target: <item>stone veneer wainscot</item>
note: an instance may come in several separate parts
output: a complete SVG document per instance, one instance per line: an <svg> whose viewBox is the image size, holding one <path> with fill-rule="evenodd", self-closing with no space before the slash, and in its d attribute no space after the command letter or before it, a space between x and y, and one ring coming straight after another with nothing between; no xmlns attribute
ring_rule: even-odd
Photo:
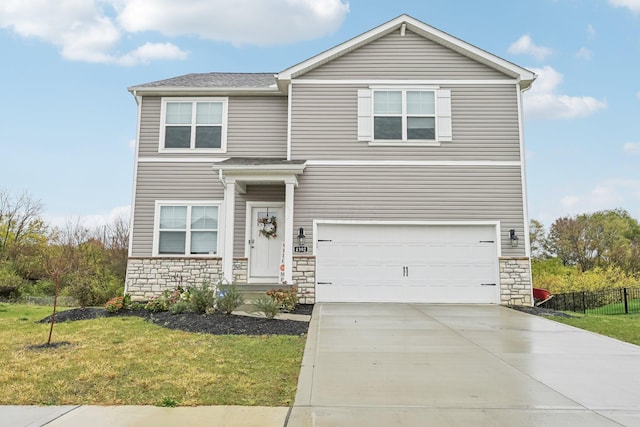
<svg viewBox="0 0 640 427"><path fill-rule="evenodd" d="M532 281L531 274L530 259L526 257L517 257L513 258L501 257L499 260L501 305L527 306L531 306L533 302L532 295Z"/></svg>
<svg viewBox="0 0 640 427"><path fill-rule="evenodd" d="M200 285L204 283L219 283L222 278L222 258L193 258L171 257L160 257L158 258L128 258L127 273L125 289L125 293L130 294L133 301L147 300L154 296L160 295L165 290L172 290L180 286L186 288Z"/></svg>

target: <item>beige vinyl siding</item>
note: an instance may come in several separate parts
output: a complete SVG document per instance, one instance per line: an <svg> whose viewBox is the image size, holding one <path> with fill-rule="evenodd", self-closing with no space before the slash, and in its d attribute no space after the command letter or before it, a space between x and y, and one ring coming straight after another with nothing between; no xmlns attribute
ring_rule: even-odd
<svg viewBox="0 0 640 427"><path fill-rule="evenodd" d="M509 77L500 72L408 30L403 38L397 31L359 48L298 77L302 79L430 79L503 79Z"/></svg>
<svg viewBox="0 0 640 427"><path fill-rule="evenodd" d="M423 167L308 166L299 179L300 184L295 194L294 230L304 226L306 236L312 241L312 220L424 221L500 221L502 232L502 256L525 256L524 243L515 249L510 247L508 236L509 229L514 229L523 242L524 227L520 167L489 167L435 166Z"/></svg>
<svg viewBox="0 0 640 427"><path fill-rule="evenodd" d="M440 85L451 90L453 141L442 142L440 146L380 146L357 140L357 90L369 87L365 85L341 85L295 84L293 88L292 109L292 159L319 160L345 159L372 160L472 160L520 161L517 92L515 81L513 85Z"/></svg>
<svg viewBox="0 0 640 427"><path fill-rule="evenodd" d="M258 202L270 202L283 203L285 200L285 187L281 184L274 184L272 185L248 185L246 194L236 194L235 213L234 248L234 257L244 257L246 244L249 238L246 234L246 205L247 201ZM279 228L284 226L284 221L279 220Z"/></svg>
<svg viewBox="0 0 640 427"><path fill-rule="evenodd" d="M133 241L132 256L152 256L154 221L155 200L185 200L222 201L224 197L224 190L218 179L218 175L212 170L213 164L209 163L138 163L134 220L133 225Z"/></svg>
<svg viewBox="0 0 640 427"><path fill-rule="evenodd" d="M158 155L160 133L161 97L142 97L141 102L141 107L139 145L139 156L144 157Z"/></svg>
<svg viewBox="0 0 640 427"><path fill-rule="evenodd" d="M287 115L288 101L287 97L230 97L228 111L227 146L227 152L213 155L221 157L235 156L242 157L257 157L285 158L287 146ZM144 157L213 157L212 153L193 151L189 153L158 153L161 127L161 97L143 97L140 128L140 143L139 156Z"/></svg>
<svg viewBox="0 0 640 427"><path fill-rule="evenodd" d="M287 142L287 119L288 97L235 97L229 99L229 118L227 152L227 156L246 157L286 158Z"/></svg>

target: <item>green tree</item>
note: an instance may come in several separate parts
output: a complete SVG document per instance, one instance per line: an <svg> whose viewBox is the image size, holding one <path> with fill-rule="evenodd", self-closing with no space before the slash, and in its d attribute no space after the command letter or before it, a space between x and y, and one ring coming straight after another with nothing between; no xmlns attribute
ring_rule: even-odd
<svg viewBox="0 0 640 427"><path fill-rule="evenodd" d="M549 257L547 235L544 225L539 221L532 219L530 222L530 229L529 233L530 237L530 243L531 255L532 259L540 260L545 259Z"/></svg>
<svg viewBox="0 0 640 427"><path fill-rule="evenodd" d="M547 239L550 252L555 255L566 265L578 265L582 271L587 271L597 267L615 266L629 272L640 272L640 262L637 257L640 252L640 224L624 210L616 209L568 217L559 218L551 225Z"/></svg>

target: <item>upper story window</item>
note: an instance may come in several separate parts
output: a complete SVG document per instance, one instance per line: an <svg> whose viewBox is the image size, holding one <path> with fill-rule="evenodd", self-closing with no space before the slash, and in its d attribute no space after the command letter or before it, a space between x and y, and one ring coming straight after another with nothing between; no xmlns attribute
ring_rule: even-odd
<svg viewBox="0 0 640 427"><path fill-rule="evenodd" d="M156 202L156 222L154 244L154 255L180 255L184 256L195 255L218 255L219 204L198 202Z"/></svg>
<svg viewBox="0 0 640 427"><path fill-rule="evenodd" d="M417 87L384 87L358 90L358 141L368 141L371 145L438 145L442 142L452 141L451 108L451 90L418 85Z"/></svg>
<svg viewBox="0 0 640 427"><path fill-rule="evenodd" d="M399 141L418 140L435 141L435 91L402 90L374 90L373 94L374 140L392 140Z"/></svg>
<svg viewBox="0 0 640 427"><path fill-rule="evenodd" d="M180 151L201 150L222 152L226 151L227 115L228 98L164 98L162 102L162 122L160 150Z"/></svg>

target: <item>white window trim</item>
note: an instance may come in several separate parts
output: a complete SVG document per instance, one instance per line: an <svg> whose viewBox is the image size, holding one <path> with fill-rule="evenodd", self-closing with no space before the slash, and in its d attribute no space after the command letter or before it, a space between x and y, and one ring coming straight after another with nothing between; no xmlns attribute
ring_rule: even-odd
<svg viewBox="0 0 640 427"><path fill-rule="evenodd" d="M152 256L156 257L193 258L202 258L221 257L221 239L223 224L221 219L223 215L222 208L222 201L182 200L156 200L155 203L153 237ZM187 222L188 226L186 230L185 254L159 254L159 236L160 230L159 226L160 220L160 208L163 206L187 206ZM190 254L190 238L191 228L189 224L191 217L191 208L194 206L216 206L218 209L218 222L216 248L216 254Z"/></svg>
<svg viewBox="0 0 640 427"><path fill-rule="evenodd" d="M437 139L438 133L438 128L437 119L438 115L437 94L437 88L429 87L406 87L372 87L372 121L374 128L372 131L374 138L370 145L412 145L416 146L423 145L440 145ZM409 115L407 109L407 92L411 91L432 92L434 99L434 115L420 115L417 117L433 117L434 121L434 139L423 140L417 139L408 139L408 121ZM398 140L375 140L375 117L401 117L402 135L402 139ZM402 110L400 114L390 115L375 114L375 96L376 92L382 92L387 91L401 92L401 104Z"/></svg>
<svg viewBox="0 0 640 427"><path fill-rule="evenodd" d="M228 97L163 97L161 101L160 133L159 144L159 152L172 153L192 153L196 152L217 153L226 153L227 149L228 108ZM195 132L191 132L191 148L165 148L165 131L166 105L171 102L190 102L195 106L196 102L222 102L222 117L221 144L221 148L195 148ZM192 107L192 114L195 118L196 109ZM195 126L193 119L191 125L193 130Z"/></svg>
<svg viewBox="0 0 640 427"><path fill-rule="evenodd" d="M395 146L399 147L422 146L440 146L442 142L452 142L451 127L451 89L441 89L439 85L428 85L404 84L402 85L371 85L366 89L358 89L358 141L366 142L371 146ZM374 95L375 91L401 91L403 102L403 137L406 137L406 122L405 117L409 117L406 111L406 91L433 91L435 98L434 114L435 122L434 130L436 139L430 140L412 140L408 139L398 140L374 140Z"/></svg>

